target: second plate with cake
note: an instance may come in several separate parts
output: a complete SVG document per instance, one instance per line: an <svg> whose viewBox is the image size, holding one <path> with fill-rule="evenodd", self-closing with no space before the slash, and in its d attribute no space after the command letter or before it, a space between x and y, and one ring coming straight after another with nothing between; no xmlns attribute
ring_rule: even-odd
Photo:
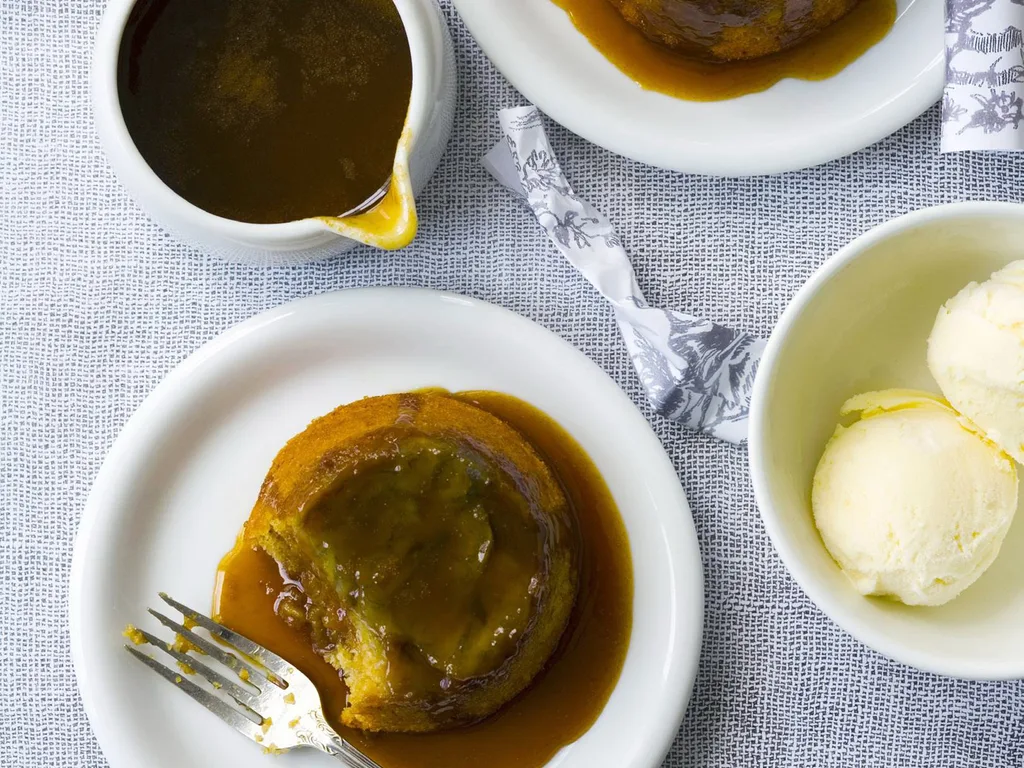
<svg viewBox="0 0 1024 768"><path fill-rule="evenodd" d="M465 22L489 58L523 95L559 123L593 143L624 156L670 170L726 176L740 176L785 172L819 164L867 147L911 121L939 99L944 81L943 4L934 0L859 0L848 19L864 26L865 34L878 38L870 15L884 11L892 27L883 38L831 77L836 67L826 62L840 45L846 18L824 28L824 44L808 50L803 61L781 67L772 57L745 62L740 68L666 63L667 53L622 20L609 0L454 0ZM739 56L775 50L793 37L793 30L777 23L780 7L785 6L794 18L813 4L764 0L747 0L728 7L749 9L747 15L728 13L728 24L756 17L758 9L766 9L763 24L746 23L731 35L719 35L721 4L702 0L660 0L654 3L613 0L628 13L649 15L639 20L652 36L673 37L673 25L655 23L665 18L650 9L668 9L686 23L696 18L713 33L710 47L698 52L706 58ZM781 79L788 70L816 79ZM827 11L839 2L819 2L813 6Z"/></svg>

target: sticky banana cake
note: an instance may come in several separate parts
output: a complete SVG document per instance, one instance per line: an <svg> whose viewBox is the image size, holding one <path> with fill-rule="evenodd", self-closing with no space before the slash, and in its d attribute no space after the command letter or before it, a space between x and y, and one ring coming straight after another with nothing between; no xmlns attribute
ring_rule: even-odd
<svg viewBox="0 0 1024 768"><path fill-rule="evenodd" d="M503 420L474 405L437 391L367 398L339 408L315 421L285 445L275 458L242 534L244 542L267 551L295 586L277 600L277 614L307 626L318 653L344 675L349 697L340 718L345 725L369 731L427 731L475 722L491 714L525 688L556 649L571 612L578 588L577 524L558 479L526 438Z"/></svg>

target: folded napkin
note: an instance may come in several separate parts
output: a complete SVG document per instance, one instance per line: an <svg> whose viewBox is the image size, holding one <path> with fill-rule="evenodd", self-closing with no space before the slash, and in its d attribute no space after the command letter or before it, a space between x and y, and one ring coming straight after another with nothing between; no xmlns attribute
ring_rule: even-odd
<svg viewBox="0 0 1024 768"><path fill-rule="evenodd" d="M981 150L1024 150L1024 27L1024 0L946 0L946 82L942 102L942 151Z"/></svg>
<svg viewBox="0 0 1024 768"><path fill-rule="evenodd" d="M504 137L486 156L483 164L499 182L524 199L559 251L575 266L612 305L622 336L647 395L659 414L732 443L746 439L748 411L755 373L765 342L752 336L685 313L652 307L644 299L622 243L606 217L573 192L546 137L541 114L534 106L502 110L499 115Z"/></svg>

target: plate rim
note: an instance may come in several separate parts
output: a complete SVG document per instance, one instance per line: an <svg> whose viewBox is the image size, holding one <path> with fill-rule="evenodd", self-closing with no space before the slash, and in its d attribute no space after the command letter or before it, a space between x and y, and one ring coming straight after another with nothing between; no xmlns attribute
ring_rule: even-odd
<svg viewBox="0 0 1024 768"><path fill-rule="evenodd" d="M90 541L98 522L105 496L114 488L119 460L130 448L147 420L154 417L177 385L242 339L292 315L354 296L358 299L404 300L413 295L428 301L451 302L489 313L503 322L517 324L548 336L565 353L579 357L598 374L600 385L614 388L633 421L646 429L647 438L656 445L664 466L676 480L675 490L682 512L675 524L679 538L674 544L688 557L668 560L673 571L690 571L672 584L671 595L675 598L677 585L690 583L691 607L686 614L675 604L670 612L678 617L674 627L693 633L689 653L680 653L678 637L674 636L670 648L671 664L665 664L664 677L672 666L679 686L675 709L659 719L636 764L656 768L664 760L677 736L695 686L702 646L705 607L703 563L689 502L667 451L643 413L603 368L561 336L533 320L493 303L451 292L415 287L367 287L336 290L292 300L257 314L224 330L172 367L132 413L109 448L94 481L77 526L70 571L68 613L71 657L78 690L89 724L107 761L119 727L105 718L98 708L83 645L83 578ZM549 765L561 763L557 756Z"/></svg>
<svg viewBox="0 0 1024 768"><path fill-rule="evenodd" d="M531 68L523 64L524 56L498 24L488 18L495 6L520 8L522 0L451 0L476 42L499 72L526 98L556 122L587 141L620 156L668 171L734 178L768 175L803 170L847 156L876 143L913 121L940 99L944 85L945 49L941 37L937 43L937 51L924 69L908 77L908 83L896 97L880 102L868 113L848 119L834 121L831 131L816 136L814 141L792 140L775 144L733 142L718 151L701 142L677 145L671 151L641 142L628 143L602 132L605 122L590 114L576 114L557 95L558 68ZM763 92L749 95L759 97L791 79L784 80ZM884 46L891 37L891 32L872 48ZM896 24L900 23L909 6L898 13ZM653 97L671 98L656 92L648 91ZM801 81L827 84L831 78L820 81ZM928 3L934 0L911 0L918 3ZM719 102L689 102L704 105Z"/></svg>

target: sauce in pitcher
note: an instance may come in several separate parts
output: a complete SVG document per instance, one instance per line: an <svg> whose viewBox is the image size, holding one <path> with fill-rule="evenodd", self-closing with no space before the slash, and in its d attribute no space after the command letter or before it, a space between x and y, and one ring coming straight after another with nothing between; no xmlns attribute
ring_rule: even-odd
<svg viewBox="0 0 1024 768"><path fill-rule="evenodd" d="M131 13L120 47L117 88L125 121L135 145L155 173L176 193L206 211L230 219L253 223L280 223L311 217L337 217L366 201L391 178L411 93L412 69L409 47L400 15L391 0L140 0Z"/></svg>

